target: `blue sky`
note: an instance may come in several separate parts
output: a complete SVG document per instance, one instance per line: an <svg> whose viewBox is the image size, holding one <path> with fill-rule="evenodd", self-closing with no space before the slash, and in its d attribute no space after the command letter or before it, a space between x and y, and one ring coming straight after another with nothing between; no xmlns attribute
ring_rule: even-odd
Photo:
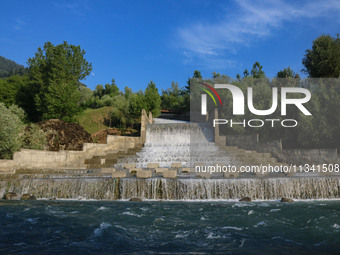
<svg viewBox="0 0 340 255"><path fill-rule="evenodd" d="M238 73L242 74L245 68L250 69L255 60L261 63L267 76L272 77L280 70L289 66L296 72L300 72L303 67L301 62L306 49L311 48L313 40L323 33L334 36L340 32L340 1L265 1L239 0L229 1L213 0L131 0L111 1L107 0L87 1L74 0L62 1L30 1L8 0L1 2L0 19L0 55L25 65L28 58L33 57L38 47L49 41L57 45L65 40L69 43L79 45L87 52L86 57L93 65L93 73L82 82L92 89L98 84L109 83L113 77L121 90L127 85L135 91L145 88L150 80L154 81L159 90L169 87L172 81L177 81L181 87L186 85L186 80L193 74L194 70L200 70L204 77L209 78L214 71L234 77Z"/></svg>

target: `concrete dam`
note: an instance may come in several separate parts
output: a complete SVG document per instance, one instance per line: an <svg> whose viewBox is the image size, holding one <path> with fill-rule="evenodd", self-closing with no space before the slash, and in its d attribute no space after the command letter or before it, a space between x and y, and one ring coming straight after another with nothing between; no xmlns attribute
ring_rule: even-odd
<svg viewBox="0 0 340 255"><path fill-rule="evenodd" d="M144 146L117 153L109 153L99 156L95 155L86 160L86 169L17 169L14 173L0 174L0 196L2 197L9 192L20 194L29 193L41 199L77 199L126 200L133 198L156 200L231 200L246 197L263 200L274 200L286 197L297 199L334 199L340 197L340 180L339 175L326 175L306 173L279 172L273 173L220 172L198 171L196 169L203 169L202 165L232 165L238 169L242 166L251 165L260 165L284 166L288 164L280 162L269 153L262 153L246 150L233 146L223 146L214 144L214 134L206 126L195 123L164 123L148 124L146 128L146 134Z"/></svg>

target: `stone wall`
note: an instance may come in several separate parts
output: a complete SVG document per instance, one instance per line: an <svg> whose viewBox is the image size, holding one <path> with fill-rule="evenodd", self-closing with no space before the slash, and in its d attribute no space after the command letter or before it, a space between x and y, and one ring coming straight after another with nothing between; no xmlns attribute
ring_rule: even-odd
<svg viewBox="0 0 340 255"><path fill-rule="evenodd" d="M146 128L147 124L152 124L153 122L153 117L151 112L149 112L149 117L147 114L145 110L143 108L141 115L141 128L140 133L141 135L140 140L141 138L141 143L144 144L146 140Z"/></svg>
<svg viewBox="0 0 340 255"><path fill-rule="evenodd" d="M143 146L145 141L146 129L146 124L152 123L152 114L147 115L145 110L142 111L141 126L141 137L114 136L108 135L106 144L90 143L84 143L82 151L44 151L23 149L14 153L13 160L0 160L0 172L11 172L17 169L86 169L85 159L95 156L102 156L111 153L116 153Z"/></svg>
<svg viewBox="0 0 340 255"><path fill-rule="evenodd" d="M282 162L296 164L309 164L340 163L340 156L339 156L336 148L334 149L282 149L282 140L274 140L267 142L260 142L258 134L251 134L249 135L233 135L221 136L217 138L217 144L231 146L236 146L243 149L250 150L254 150L258 152L270 153L277 158Z"/></svg>

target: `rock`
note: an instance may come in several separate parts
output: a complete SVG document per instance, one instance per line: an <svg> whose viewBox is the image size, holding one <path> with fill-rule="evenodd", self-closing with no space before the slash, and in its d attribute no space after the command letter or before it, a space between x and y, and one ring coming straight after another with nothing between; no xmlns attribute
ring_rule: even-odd
<svg viewBox="0 0 340 255"><path fill-rule="evenodd" d="M252 202L251 198L249 197L244 197L240 199L239 202Z"/></svg>
<svg viewBox="0 0 340 255"><path fill-rule="evenodd" d="M36 197L32 195L28 194L30 193L27 193L23 194L20 198L20 200L36 200Z"/></svg>
<svg viewBox="0 0 340 255"><path fill-rule="evenodd" d="M286 198L285 197L281 198L281 201L279 202L294 202L294 200L290 198Z"/></svg>
<svg viewBox="0 0 340 255"><path fill-rule="evenodd" d="M134 198L130 198L129 201L140 202L143 200L140 198L132 197Z"/></svg>
<svg viewBox="0 0 340 255"><path fill-rule="evenodd" d="M17 194L13 192L9 192L7 193L6 193L4 198L7 200L11 200L16 199L18 198Z"/></svg>

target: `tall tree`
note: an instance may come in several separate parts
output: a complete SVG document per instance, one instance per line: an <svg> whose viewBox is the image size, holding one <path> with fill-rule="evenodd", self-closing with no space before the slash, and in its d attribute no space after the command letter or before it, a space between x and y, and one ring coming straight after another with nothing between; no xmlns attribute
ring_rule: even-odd
<svg viewBox="0 0 340 255"><path fill-rule="evenodd" d="M92 69L92 65L85 58L85 51L80 48L80 46L71 45L64 41L63 43L55 46L50 42L46 42L42 48L39 47L34 57L28 60L29 72L29 76L35 88L36 93L35 100L36 107L42 119L58 118L59 119L70 119L81 110L79 103L80 97L78 86L79 81L85 79L85 77L89 75Z"/></svg>
<svg viewBox="0 0 340 255"><path fill-rule="evenodd" d="M161 98L156 87L155 83L152 81L151 80L148 84L147 89L146 87L144 95L145 97L145 101L147 108L148 111L152 112L153 116L156 117L160 115L161 105Z"/></svg>
<svg viewBox="0 0 340 255"><path fill-rule="evenodd" d="M253 67L251 71L251 76L252 74L253 78L264 78L265 76L265 74L263 70L261 69L263 68L261 64L260 63L256 61L253 65Z"/></svg>
<svg viewBox="0 0 340 255"><path fill-rule="evenodd" d="M286 68L285 68L277 73L276 77L279 78L300 78L299 74L295 73L290 67Z"/></svg>
<svg viewBox="0 0 340 255"><path fill-rule="evenodd" d="M333 78L340 78L340 39L338 33L337 37L332 37L329 35L322 35L314 40L313 43L312 49L307 49L304 57L302 62L305 67L303 71L311 77L316 78L322 77Z"/></svg>
<svg viewBox="0 0 340 255"><path fill-rule="evenodd" d="M105 89L104 93L111 96L112 97L120 94L118 93L120 92L118 87L115 82L115 79L112 79L112 83L111 84L107 84L105 85Z"/></svg>
<svg viewBox="0 0 340 255"><path fill-rule="evenodd" d="M165 90L162 89L162 95L161 97L162 101L161 103L162 109L171 110L182 110L187 107L185 107L185 98L186 96L184 91L180 89L177 82L172 81L171 86L172 87Z"/></svg>

